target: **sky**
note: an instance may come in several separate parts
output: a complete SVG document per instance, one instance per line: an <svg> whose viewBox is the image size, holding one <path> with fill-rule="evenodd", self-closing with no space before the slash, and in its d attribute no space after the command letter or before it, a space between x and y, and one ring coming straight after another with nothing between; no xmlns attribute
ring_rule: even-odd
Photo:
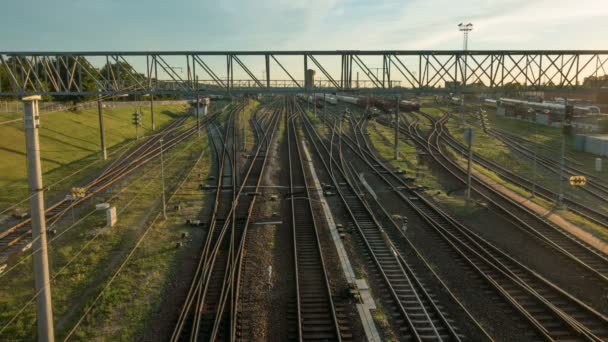
<svg viewBox="0 0 608 342"><path fill-rule="evenodd" d="M608 49L608 0L386 0L138 0L10 0L2 4L0 15L0 51L10 51L191 50L332 50L355 49L361 50L384 49L461 49L462 36L457 27L459 22L474 23L474 28L470 35L469 49Z"/></svg>

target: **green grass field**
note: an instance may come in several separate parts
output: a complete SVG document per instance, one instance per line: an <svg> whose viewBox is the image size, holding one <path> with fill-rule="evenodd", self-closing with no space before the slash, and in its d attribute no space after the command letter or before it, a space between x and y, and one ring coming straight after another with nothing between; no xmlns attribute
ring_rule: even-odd
<svg viewBox="0 0 608 342"><path fill-rule="evenodd" d="M159 212L160 204L161 183L159 173L160 164L157 160L141 168L140 172L102 197L96 197L100 202L116 195L110 202L118 209L118 223L114 228L105 227L104 213L94 211L94 203L87 205L76 217L77 223L73 225L69 219L59 224L58 229L64 233L50 238L49 249L50 273L53 278L52 289L56 335L62 339L99 292L145 230L149 227L154 216ZM132 339L147 317L152 314L159 304L158 298L170 279L175 259L184 250L175 248L175 242L180 240L181 232L193 229L184 226L185 219L180 212L171 209L176 204L184 205L184 211L190 210L190 205L202 206L204 194L198 190L199 177L205 179L211 166L206 136L204 132L202 137L192 136L168 151L165 156L166 193L182 180L201 152L205 151L197 171L190 174L191 179L176 197L169 197L168 221L159 221L152 227L149 235L116 279L114 286L108 289L77 332L76 339L89 340L82 335L112 336L111 340ZM8 326L0 333L0 340L31 340L35 338L35 305L27 304L33 294L32 263L28 256L24 256L25 262L19 264L0 280L0 327ZM118 317L116 323L121 329L109 332L98 328L113 322ZM7 325L11 318L16 315L16 320ZM25 305L25 311L18 312ZM130 311L122 311L127 306Z"/></svg>
<svg viewBox="0 0 608 342"><path fill-rule="evenodd" d="M54 112L41 115L40 144L44 184L48 186L79 170L92 163L91 169L95 169L103 165L101 161L97 109L88 109L77 112ZM0 201L0 207L5 208L27 197L27 180L24 130L21 120L0 125L0 160L0 185L3 195ZM121 147L133 141L136 137L135 128L131 123L131 115L136 107L122 107L124 108L104 109L104 129L107 147L110 155ZM185 105L156 105L155 110L155 123L157 129L163 126L185 110ZM140 135L150 133L151 121L149 109L144 107L143 128L139 128ZM83 172L54 187L63 189L81 180L87 172ZM8 113L1 116L0 122L18 119L20 115ZM53 195L53 189L44 197L48 198Z"/></svg>

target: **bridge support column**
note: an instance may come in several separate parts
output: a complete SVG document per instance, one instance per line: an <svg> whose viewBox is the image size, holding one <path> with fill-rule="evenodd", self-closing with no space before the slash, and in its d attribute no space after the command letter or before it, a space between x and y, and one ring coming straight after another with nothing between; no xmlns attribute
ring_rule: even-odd
<svg viewBox="0 0 608 342"><path fill-rule="evenodd" d="M33 246L33 253L37 310L37 323L38 341L50 342L54 341L53 319L48 264L45 215L44 210L44 194L41 169L39 142L39 115L38 102L42 96L30 96L22 99L24 103L24 115L23 119L26 136L27 165L30 193L30 203Z"/></svg>

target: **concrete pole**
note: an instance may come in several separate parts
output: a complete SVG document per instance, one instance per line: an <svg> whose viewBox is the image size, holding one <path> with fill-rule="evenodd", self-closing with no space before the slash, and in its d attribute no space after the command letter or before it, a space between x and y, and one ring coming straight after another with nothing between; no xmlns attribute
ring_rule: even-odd
<svg viewBox="0 0 608 342"><path fill-rule="evenodd" d="M151 120L151 125L153 132L155 129L154 112L154 97L151 93L150 96L150 102Z"/></svg>
<svg viewBox="0 0 608 342"><path fill-rule="evenodd" d="M559 182L558 208L563 206L564 188L564 177L565 155L565 151L566 135L562 133L561 149L560 156L560 163Z"/></svg>
<svg viewBox="0 0 608 342"><path fill-rule="evenodd" d="M199 110L200 104L201 106L200 99L200 95L197 95L196 106L196 111L197 129L197 133L200 138L201 135Z"/></svg>
<svg viewBox="0 0 608 342"><path fill-rule="evenodd" d="M316 93L313 92L314 106L313 110L314 112L314 117L317 118L317 112L316 107L317 109L316 102ZM325 101L325 94L324 96L324 100L323 104L325 107L326 102Z"/></svg>
<svg viewBox="0 0 608 342"><path fill-rule="evenodd" d="M167 218L166 211L166 207L165 186L164 168L163 149L163 140L162 138L159 140L160 144L160 152L161 168L162 188L162 199L163 217L166 221Z"/></svg>
<svg viewBox="0 0 608 342"><path fill-rule="evenodd" d="M103 160L107 160L107 152L105 142L103 123L103 114L102 109L101 94L98 94L97 96L98 114L99 118L100 140L102 156Z"/></svg>
<svg viewBox="0 0 608 342"><path fill-rule="evenodd" d="M565 126L566 122L565 118L566 112L565 112L568 105L567 95L566 97L564 109L564 118L562 121L562 132L561 143L560 160L559 183L559 187L558 202L557 204L559 208L563 208L564 188L564 178L565 156L565 149L566 139Z"/></svg>
<svg viewBox="0 0 608 342"><path fill-rule="evenodd" d="M324 93L323 109L323 117L326 118L326 108L327 104L326 99L326 94Z"/></svg>
<svg viewBox="0 0 608 342"><path fill-rule="evenodd" d="M395 112L395 118L394 145L394 159L397 160L399 159L399 153L398 149L399 139L399 109L400 95L398 95L397 98L397 102Z"/></svg>
<svg viewBox="0 0 608 342"><path fill-rule="evenodd" d="M33 253L37 309L37 328L39 341L54 341L54 334L48 259L47 250L46 227L44 207L44 194L41 169L39 142L39 115L38 102L42 96L31 96L22 98L24 105L24 125L26 136L26 143L28 174L30 193L31 220L33 243Z"/></svg>
<svg viewBox="0 0 608 342"><path fill-rule="evenodd" d="M471 174L473 154L472 145L472 134L471 132L471 136L468 142L468 153L467 174L467 183L466 196L466 200L467 204L468 204L471 198L471 180L472 176Z"/></svg>
<svg viewBox="0 0 608 342"><path fill-rule="evenodd" d="M533 157L534 155L533 164L533 174L532 189L532 193L531 195L533 199L536 195L536 184L537 178L536 180L537 174L537 145L536 147L537 141L537 128L536 115L535 113L534 130L535 134L534 135L534 140Z"/></svg>

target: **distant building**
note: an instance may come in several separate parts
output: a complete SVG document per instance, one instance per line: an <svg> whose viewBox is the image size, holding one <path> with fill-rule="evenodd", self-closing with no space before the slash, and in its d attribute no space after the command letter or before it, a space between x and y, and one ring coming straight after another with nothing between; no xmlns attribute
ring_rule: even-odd
<svg viewBox="0 0 608 342"><path fill-rule="evenodd" d="M462 83L459 81L446 81L445 84L445 88L451 90L456 90L460 88Z"/></svg>

